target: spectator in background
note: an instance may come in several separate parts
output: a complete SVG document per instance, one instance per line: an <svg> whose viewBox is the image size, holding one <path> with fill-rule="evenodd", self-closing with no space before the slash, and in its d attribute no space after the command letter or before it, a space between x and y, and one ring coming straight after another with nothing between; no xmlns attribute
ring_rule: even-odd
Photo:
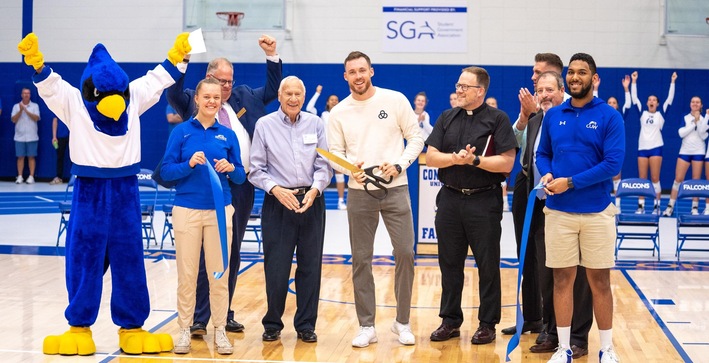
<svg viewBox="0 0 709 363"><path fill-rule="evenodd" d="M451 108L453 108L458 107L457 100L457 96L456 92L454 92L449 95L449 100Z"/></svg>
<svg viewBox="0 0 709 363"><path fill-rule="evenodd" d="M675 91L675 83L677 76L676 71L672 75L667 98L662 108L662 112L658 111L659 101L658 97L654 95L650 95L647 100L648 111L642 111L640 102L637 96L637 86L638 72L636 71L631 74L632 86L631 95L633 103L638 107L638 111L642 113L640 117L640 131L638 145L638 174L639 178L648 179L648 167L650 171L650 178L656 193L656 198L654 202L653 213L660 214L660 202L661 192L660 175L662 160L662 148L664 144L661 131L665 122L664 114L672 103ZM638 198L638 208L635 213L644 213L644 197ZM672 214L672 208L668 208L663 215L668 216Z"/></svg>
<svg viewBox="0 0 709 363"><path fill-rule="evenodd" d="M11 115L11 119L15 126L15 132L14 137L17 160L17 173L16 184L20 184L24 182L23 174L26 157L28 161L29 175L25 182L32 185L35 181L34 177L36 164L36 159L38 144L38 122L40 118L39 106L35 103L30 101L31 93L30 88L22 88L21 95L22 100L13 107Z"/></svg>
<svg viewBox="0 0 709 363"><path fill-rule="evenodd" d="M63 183L65 158L68 157L69 131L67 127L63 122L59 122L58 118L55 116L52 121L52 143L57 153L56 176L49 184L54 185Z"/></svg>
<svg viewBox="0 0 709 363"><path fill-rule="evenodd" d="M486 104L491 107L498 108L498 104L496 98L494 97L488 97L485 101Z"/></svg>
<svg viewBox="0 0 709 363"><path fill-rule="evenodd" d="M414 101L414 111L417 116L418 125L421 130L422 136L425 141L432 132L433 128L430 122L430 115L424 110L428 103L428 99L425 92L420 92L416 94Z"/></svg>
<svg viewBox="0 0 709 363"><path fill-rule="evenodd" d="M347 206L345 200L345 175L336 170L335 173L336 185L338 196L338 210L346 210ZM324 122L326 130L327 128L327 124L329 119L330 111L333 107L339 103L339 99L337 95L331 94L327 99L325 110L321 113L321 118ZM309 101L306 107L307 112L317 115L317 111L315 104L321 94L322 89L322 85L318 85L314 94Z"/></svg>
<svg viewBox="0 0 709 363"><path fill-rule="evenodd" d="M177 113L173 107L168 104L166 107L166 116L168 123L168 135L170 134L177 125L183 122L183 118L181 117L179 113Z"/></svg>
<svg viewBox="0 0 709 363"><path fill-rule="evenodd" d="M701 98L697 96L691 98L690 105L690 113L683 117L684 124L678 130L679 135L682 139L676 166L676 174L672 188L670 198L665 215L671 215L676 201L680 185L684 180L690 165L692 169L692 180L700 180L706 148L706 140L709 135L707 131L709 115L705 116L702 114L703 106ZM692 203L691 215L699 215L698 204L698 198L694 198ZM709 211L709 207L704 212L705 216Z"/></svg>

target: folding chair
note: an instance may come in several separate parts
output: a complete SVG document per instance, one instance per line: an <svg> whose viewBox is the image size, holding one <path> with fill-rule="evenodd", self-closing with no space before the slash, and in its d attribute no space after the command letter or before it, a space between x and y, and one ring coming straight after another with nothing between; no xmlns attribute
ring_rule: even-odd
<svg viewBox="0 0 709 363"><path fill-rule="evenodd" d="M676 255L678 262L680 259L680 253L683 251L709 252L709 248L685 248L684 246L686 241L709 241L709 215L691 215L691 209L686 211L675 208L677 224L677 236ZM680 183L677 199L678 205L680 200L692 198L709 198L709 182L705 180L688 180Z"/></svg>
<svg viewBox="0 0 709 363"><path fill-rule="evenodd" d="M253 234L253 238L247 238L246 233L244 237L243 242L256 242L258 245L258 251L260 254L262 250L261 245L261 237L260 237L262 229L261 226L261 206L255 205L252 210L249 220L246 227L245 232L250 232Z"/></svg>
<svg viewBox="0 0 709 363"><path fill-rule="evenodd" d="M60 222L57 238L56 246L58 247L61 235L67 230L69 217L71 211L73 188L76 176L72 175L67 185L65 192L63 201L58 202L58 206L61 217Z"/></svg>
<svg viewBox="0 0 709 363"><path fill-rule="evenodd" d="M149 248L150 241L154 240L157 246L156 234L153 225L154 216L156 203L157 203L158 185L152 178L153 171L148 169L141 169L137 175L140 192L142 221L141 225L144 239L146 240L146 249Z"/></svg>
<svg viewBox="0 0 709 363"><path fill-rule="evenodd" d="M657 252L657 259L660 260L659 227L660 215L651 213L636 214L633 209L628 213L623 213L621 207L622 199L631 199L633 203L632 205L636 205L637 197L644 197L649 200L654 200L656 196L654 188L649 180L636 178L622 179L616 192L616 199L621 212L616 215L616 224L617 238L615 252L615 258L618 259L618 250L652 251L654 257ZM653 243L652 247L623 247L622 245L625 240L649 240Z"/></svg>
<svg viewBox="0 0 709 363"><path fill-rule="evenodd" d="M175 243L174 238L172 220L172 211L174 206L173 204L175 189L171 188L170 190L168 202L162 205L162 211L164 212L165 216L161 241L160 248L162 251L165 238L169 236L171 240L173 247Z"/></svg>

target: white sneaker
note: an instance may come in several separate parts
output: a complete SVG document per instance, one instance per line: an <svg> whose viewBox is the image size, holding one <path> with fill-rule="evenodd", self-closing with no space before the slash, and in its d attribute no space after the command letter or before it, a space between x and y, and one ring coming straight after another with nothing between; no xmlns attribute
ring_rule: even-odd
<svg viewBox="0 0 709 363"><path fill-rule="evenodd" d="M20 175L18 175L15 182L17 184L22 184L24 181L23 177Z"/></svg>
<svg viewBox="0 0 709 363"><path fill-rule="evenodd" d="M223 326L215 329L215 344L217 349L217 353L224 355L229 355L233 353L233 347L229 339L226 334L225 328Z"/></svg>
<svg viewBox="0 0 709 363"><path fill-rule="evenodd" d="M698 206L693 206L691 210L691 215L699 215L698 208Z"/></svg>
<svg viewBox="0 0 709 363"><path fill-rule="evenodd" d="M706 207L703 213L703 215L709 215L709 206L707 207Z"/></svg>
<svg viewBox="0 0 709 363"><path fill-rule="evenodd" d="M369 346L370 343L375 343L378 341L376 335L376 331L374 326L370 326L366 327L361 325L359 331L357 335L352 341L352 346L361 348Z"/></svg>
<svg viewBox="0 0 709 363"><path fill-rule="evenodd" d="M673 206L668 205L663 214L661 214L665 217L670 217L672 215L673 211Z"/></svg>
<svg viewBox="0 0 709 363"><path fill-rule="evenodd" d="M414 345L416 339L412 332L409 324L402 324L396 321L395 320L391 328L391 331L399 336L398 340L401 344L406 345Z"/></svg>
<svg viewBox="0 0 709 363"><path fill-rule="evenodd" d="M57 177L56 177L48 184L53 185L62 184L63 182L61 178Z"/></svg>
<svg viewBox="0 0 709 363"><path fill-rule="evenodd" d="M599 352L600 362L601 363L618 363L619 359L612 346L603 349Z"/></svg>
<svg viewBox="0 0 709 363"><path fill-rule="evenodd" d="M572 357L573 353L571 349L567 347L566 349L562 349L562 348L563 347L559 346L556 351L548 361L547 363L569 363L573 362L573 358Z"/></svg>
<svg viewBox="0 0 709 363"><path fill-rule="evenodd" d="M190 352L191 344L190 328L185 328L179 330L178 337L174 346L173 352L177 354L186 354Z"/></svg>
<svg viewBox="0 0 709 363"><path fill-rule="evenodd" d="M338 210L346 210L347 208L347 206L344 200L339 200L338 203Z"/></svg>
<svg viewBox="0 0 709 363"><path fill-rule="evenodd" d="M636 208L635 214L643 214L645 213L644 206L639 204L637 210Z"/></svg>
<svg viewBox="0 0 709 363"><path fill-rule="evenodd" d="M26 183L29 184L34 184L35 182L35 181L34 177L30 175L26 180Z"/></svg>

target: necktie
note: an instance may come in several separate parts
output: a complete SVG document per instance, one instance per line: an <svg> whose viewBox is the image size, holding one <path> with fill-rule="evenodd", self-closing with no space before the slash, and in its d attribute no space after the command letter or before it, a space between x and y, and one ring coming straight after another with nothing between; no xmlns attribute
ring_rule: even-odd
<svg viewBox="0 0 709 363"><path fill-rule="evenodd" d="M219 123L229 128L230 129L232 129L228 113L224 107L222 107L218 112L218 119Z"/></svg>
<svg viewBox="0 0 709 363"><path fill-rule="evenodd" d="M532 164L534 179L534 186L538 185L540 181L541 177L540 173L536 165L536 152L539 146L540 137L541 135L542 126L541 123L538 132L534 145L534 155ZM542 188L537 191L537 198L542 200L546 198L546 194Z"/></svg>

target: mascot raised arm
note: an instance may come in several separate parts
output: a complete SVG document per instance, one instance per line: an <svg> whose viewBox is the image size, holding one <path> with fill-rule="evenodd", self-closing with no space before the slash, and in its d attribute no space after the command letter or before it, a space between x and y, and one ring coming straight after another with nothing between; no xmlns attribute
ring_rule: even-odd
<svg viewBox="0 0 709 363"><path fill-rule="evenodd" d="M110 266L112 277L111 316L113 321L118 327L119 345L123 352L130 354L169 352L174 346L169 334L153 334L141 329L150 311L142 244L140 200L137 175L140 169L141 144L139 116L158 102L163 90L173 84L181 75L175 65L191 50L185 33L179 35L166 60L141 77L129 83L127 75L113 59L101 43L95 46L80 80L81 90L73 87L44 64L44 58L39 49L37 36L31 32L19 43L18 48L26 63L35 69L33 80L41 97L47 105L71 130L70 155L73 162L72 174L76 175L66 241L66 282L69 304L64 313L70 327L64 334L45 337L43 348L44 354L79 355L93 355L96 351L91 330L99 311L104 274Z"/></svg>

